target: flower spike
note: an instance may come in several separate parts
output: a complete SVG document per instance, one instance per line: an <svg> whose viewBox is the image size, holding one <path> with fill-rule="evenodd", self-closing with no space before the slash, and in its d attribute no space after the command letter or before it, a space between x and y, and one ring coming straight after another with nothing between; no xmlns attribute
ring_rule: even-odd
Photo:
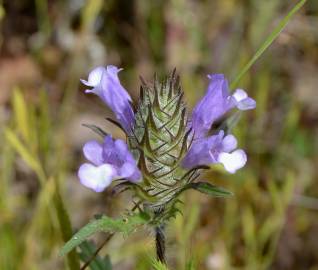
<svg viewBox="0 0 318 270"><path fill-rule="evenodd" d="M102 144L96 141L87 142L83 148L84 155L91 164L86 163L81 166L78 174L82 184L98 192L104 190L116 179L123 179L119 185L135 190L136 195L143 202L158 210L167 205L174 204L178 195L192 185L199 175L202 168L208 169L211 164L221 163L229 173L234 173L245 165L247 160L246 153L241 149L237 149L237 140L233 135L221 130L214 134L210 134L211 129L233 109L246 110L255 108L256 104L243 89L236 89L233 94L229 93L228 82L223 74L207 75L210 81L205 95L194 108L189 121L179 78L174 70L171 75L160 82L156 76L153 83L149 84L141 78L140 98L134 115L131 103L131 98L119 81L118 73L121 69L114 66L94 68L90 73L87 81L81 80L84 84L92 88L85 91L97 95L113 110L119 123L127 133L127 145L123 140L114 139L107 133ZM163 215L170 215L163 211Z"/></svg>

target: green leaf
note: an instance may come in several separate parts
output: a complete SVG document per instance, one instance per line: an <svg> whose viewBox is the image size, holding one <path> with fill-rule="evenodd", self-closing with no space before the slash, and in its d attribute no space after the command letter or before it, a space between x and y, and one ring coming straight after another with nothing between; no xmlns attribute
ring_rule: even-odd
<svg viewBox="0 0 318 270"><path fill-rule="evenodd" d="M81 125L90 129L97 134L103 138L109 134L104 131L104 130L97 126L92 124L83 124Z"/></svg>
<svg viewBox="0 0 318 270"><path fill-rule="evenodd" d="M147 223L150 218L146 213L137 213L139 214L127 215L122 218L117 219L113 219L107 216L102 216L101 218L93 220L78 231L64 246L60 252L60 256L63 256L69 252L74 248L82 243L86 239L90 236L98 232L102 232L113 233L120 232L127 236L131 233L138 227L143 225Z"/></svg>
<svg viewBox="0 0 318 270"><path fill-rule="evenodd" d="M28 107L25 101L24 97L19 88L15 88L13 92L13 98L12 100L15 119L15 123L17 127L17 129L21 134L23 138L26 142L29 142L30 138L30 131L29 122L28 115L29 117Z"/></svg>
<svg viewBox="0 0 318 270"><path fill-rule="evenodd" d="M195 182L197 183L193 183L189 184L189 188L190 188L194 189L198 191L214 197L225 197L232 196L233 194L233 193L225 189L211 184L206 182Z"/></svg>
<svg viewBox="0 0 318 270"><path fill-rule="evenodd" d="M269 35L261 46L256 52L252 58L243 68L233 81L230 86L231 89L235 88L240 80L250 68L265 51L274 41L276 39L286 26L290 20L293 15L305 4L306 0L301 0L291 10L280 22L274 29L272 33Z"/></svg>
<svg viewBox="0 0 318 270"><path fill-rule="evenodd" d="M95 258L89 263L90 270L111 270L112 268L109 256L106 256L103 258L98 255L95 255L95 252L98 250L92 241L85 241L79 245L80 251L81 251L79 255L80 255L81 260L85 263L93 257Z"/></svg>

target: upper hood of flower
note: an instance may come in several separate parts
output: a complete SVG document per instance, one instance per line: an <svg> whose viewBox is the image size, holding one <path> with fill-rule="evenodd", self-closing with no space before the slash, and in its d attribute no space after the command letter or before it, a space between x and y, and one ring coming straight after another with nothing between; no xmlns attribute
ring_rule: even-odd
<svg viewBox="0 0 318 270"><path fill-rule="evenodd" d="M229 89L228 82L223 74L214 74L208 76L210 82L207 90L204 96L193 109L192 118L191 117L192 127L196 138L202 137L208 132L215 121L220 118L226 113L233 108L236 107L241 110L246 110L255 108L256 104L254 100L248 97L245 91L241 89L236 90L233 95L229 95Z"/></svg>
<svg viewBox="0 0 318 270"><path fill-rule="evenodd" d="M85 93L93 93L97 95L111 108L120 124L124 128L127 133L130 133L134 123L134 113L130 103L131 101L131 97L121 84L118 77L118 74L122 69L109 65L111 66L103 67L101 66L94 69L89 73L88 80L81 80L81 82L87 86L92 87L92 89L86 89Z"/></svg>

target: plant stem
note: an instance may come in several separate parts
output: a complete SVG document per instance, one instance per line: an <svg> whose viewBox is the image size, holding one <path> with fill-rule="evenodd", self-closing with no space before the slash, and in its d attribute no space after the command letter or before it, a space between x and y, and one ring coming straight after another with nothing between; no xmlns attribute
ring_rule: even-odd
<svg viewBox="0 0 318 270"><path fill-rule="evenodd" d="M156 245L156 249L157 259L164 264L166 264L165 251L165 238L164 229L164 225L160 225L156 227L155 228L155 233Z"/></svg>

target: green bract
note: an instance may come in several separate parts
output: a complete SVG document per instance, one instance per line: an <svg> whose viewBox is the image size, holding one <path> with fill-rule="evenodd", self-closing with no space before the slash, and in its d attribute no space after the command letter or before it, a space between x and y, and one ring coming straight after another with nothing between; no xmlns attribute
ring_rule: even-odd
<svg viewBox="0 0 318 270"><path fill-rule="evenodd" d="M135 117L135 125L132 134L128 139L129 146L143 174L143 180L136 189L141 200L147 205L154 207L160 207L172 201L184 186L197 176L196 170L190 171L182 168L180 164L191 143L190 130L187 130L187 118L186 109L182 98L183 94L179 82L179 77L173 72L170 77L165 80L160 84L156 78L151 86L143 82L140 91L140 99Z"/></svg>

